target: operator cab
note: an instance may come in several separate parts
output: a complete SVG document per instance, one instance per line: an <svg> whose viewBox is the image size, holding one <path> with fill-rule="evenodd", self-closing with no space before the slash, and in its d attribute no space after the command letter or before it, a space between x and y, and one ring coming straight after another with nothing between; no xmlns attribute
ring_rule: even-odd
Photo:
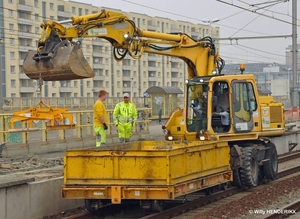
<svg viewBox="0 0 300 219"><path fill-rule="evenodd" d="M230 77L220 76L205 77L190 79L187 84L187 108L186 117L187 131L192 132L201 133L206 132L210 134L217 133L228 133L249 132L253 131L254 127L259 125L257 121L256 123L258 112L257 95L254 89L254 81L251 79L243 79L238 75Z"/></svg>

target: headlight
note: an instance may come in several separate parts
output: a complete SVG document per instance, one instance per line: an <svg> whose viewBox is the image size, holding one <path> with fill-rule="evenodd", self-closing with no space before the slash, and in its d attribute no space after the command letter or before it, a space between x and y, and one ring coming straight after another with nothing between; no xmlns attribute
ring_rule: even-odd
<svg viewBox="0 0 300 219"><path fill-rule="evenodd" d="M201 141L208 140L208 136L205 134L201 134L200 133L199 138Z"/></svg>
<svg viewBox="0 0 300 219"><path fill-rule="evenodd" d="M172 141L173 140L173 136L168 136L168 140Z"/></svg>
<svg viewBox="0 0 300 219"><path fill-rule="evenodd" d="M200 138L199 136L200 140L204 141L205 140L205 136L200 136Z"/></svg>

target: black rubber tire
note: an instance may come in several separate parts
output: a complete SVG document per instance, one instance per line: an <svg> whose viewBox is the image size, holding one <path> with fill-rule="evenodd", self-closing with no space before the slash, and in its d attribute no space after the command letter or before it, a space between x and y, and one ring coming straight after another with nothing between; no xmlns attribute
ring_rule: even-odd
<svg viewBox="0 0 300 219"><path fill-rule="evenodd" d="M233 184L238 187L242 187L243 186L240 174L239 168L234 170L233 171Z"/></svg>
<svg viewBox="0 0 300 219"><path fill-rule="evenodd" d="M269 160L264 162L263 165L264 174L267 179L274 180L276 179L278 171L278 157L276 148L274 144L270 142L266 144L267 145L265 146L270 148L266 150L265 159L269 159Z"/></svg>
<svg viewBox="0 0 300 219"><path fill-rule="evenodd" d="M253 187L257 186L258 182L258 178L259 172L258 168L259 168L258 162L257 160L256 149L252 147L245 147L247 148L242 148L242 161L243 163L241 167L240 166L240 171L242 184L248 187Z"/></svg>

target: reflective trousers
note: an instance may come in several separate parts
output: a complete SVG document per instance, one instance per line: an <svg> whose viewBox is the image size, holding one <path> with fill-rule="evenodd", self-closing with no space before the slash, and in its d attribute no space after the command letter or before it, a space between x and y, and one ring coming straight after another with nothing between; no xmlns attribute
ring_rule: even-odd
<svg viewBox="0 0 300 219"><path fill-rule="evenodd" d="M94 126L94 130L96 134L96 147L100 147L102 145L100 144L105 144L106 142L106 129L105 131L103 126Z"/></svg>
<svg viewBox="0 0 300 219"><path fill-rule="evenodd" d="M121 143L125 142L129 142L130 137L131 139L132 133L132 123L119 123L117 127L118 135L119 139Z"/></svg>

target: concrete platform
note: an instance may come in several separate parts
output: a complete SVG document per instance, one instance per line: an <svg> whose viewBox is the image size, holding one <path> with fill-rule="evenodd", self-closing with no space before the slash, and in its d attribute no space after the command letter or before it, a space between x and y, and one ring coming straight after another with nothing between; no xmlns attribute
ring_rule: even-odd
<svg viewBox="0 0 300 219"><path fill-rule="evenodd" d="M14 176L1 175L3 176L0 176L0 189L8 187L17 186L24 184L26 184L30 182L34 182L35 180L35 178L34 177L22 176L18 175Z"/></svg>

